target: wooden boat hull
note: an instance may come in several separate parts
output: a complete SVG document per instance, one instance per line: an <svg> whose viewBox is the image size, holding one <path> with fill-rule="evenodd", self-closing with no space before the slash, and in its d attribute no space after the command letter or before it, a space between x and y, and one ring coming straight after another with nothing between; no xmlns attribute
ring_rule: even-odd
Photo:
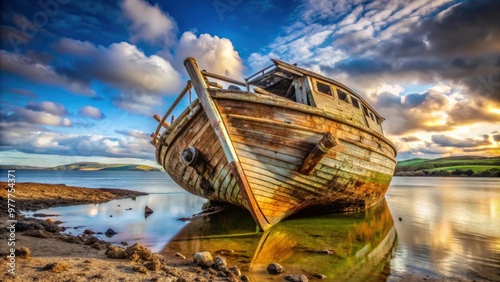
<svg viewBox="0 0 500 282"><path fill-rule="evenodd" d="M280 97L234 90L210 89L210 97L214 105L212 111L216 111L222 120L221 124L212 124L204 108L196 101L162 134L157 145L157 159L176 183L193 194L215 201L233 204L250 210L263 230L292 214L308 209L326 209L338 211L350 211L363 209L375 205L383 198L392 178L396 163L394 159L396 152L391 143L384 136L342 118L313 107L296 103ZM299 172L304 160L327 131L335 138L336 144L324 157L309 175ZM189 147L197 148L202 160L195 166L186 165L181 159L183 151ZM222 127L236 156L237 161L228 162L227 152L217 132Z"/></svg>

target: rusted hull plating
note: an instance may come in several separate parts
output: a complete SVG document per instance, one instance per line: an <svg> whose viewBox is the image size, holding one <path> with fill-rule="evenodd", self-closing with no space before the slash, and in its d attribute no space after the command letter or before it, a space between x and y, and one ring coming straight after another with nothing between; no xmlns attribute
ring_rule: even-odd
<svg viewBox="0 0 500 282"><path fill-rule="evenodd" d="M161 136L157 145L157 159L176 183L193 194L215 201L228 203L250 209L261 229L266 229L288 216L302 210L319 208L340 211L360 210L375 205L383 198L391 180L396 163L394 157L396 153L393 147L385 137L327 114L323 111L306 105L302 105L277 97L247 92L210 89L210 94L229 137L228 141L236 153L238 162L228 162L219 139L204 110L196 101ZM299 172L315 147L328 131L335 139L335 145L327 151L309 173ZM191 154L184 150L190 147L200 152L196 157ZM251 191L250 196L241 185L247 185ZM254 204L248 202L251 196Z"/></svg>

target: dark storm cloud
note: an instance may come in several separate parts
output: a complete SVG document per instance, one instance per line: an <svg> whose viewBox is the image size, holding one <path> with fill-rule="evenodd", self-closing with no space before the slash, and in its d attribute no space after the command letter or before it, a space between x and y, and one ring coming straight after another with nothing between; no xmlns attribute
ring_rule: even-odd
<svg viewBox="0 0 500 282"><path fill-rule="evenodd" d="M474 123L479 122L493 122L500 123L500 116L494 112L488 111L489 104L488 104L479 100L477 101L465 101L457 102L453 107L448 113L448 123L451 125L465 125Z"/></svg>
<svg viewBox="0 0 500 282"><path fill-rule="evenodd" d="M500 133L495 133L497 134L493 134L492 137L494 141L499 142L500 142Z"/></svg>
<svg viewBox="0 0 500 282"><path fill-rule="evenodd" d="M14 94L28 97L32 98L36 98L38 96L32 91L27 89L17 88L12 88L4 90L6 91L6 92Z"/></svg>
<svg viewBox="0 0 500 282"><path fill-rule="evenodd" d="M401 58L414 56L418 57L423 54L436 55L443 55L447 57L460 56L466 55L467 56L482 55L492 53L497 53L500 49L500 44L497 39L500 37L500 22L497 17L500 13L500 1L492 0L479 0L477 1L468 1L462 2L442 12L435 17L427 18L422 21L413 29L403 37L395 39L395 42L388 42L387 46L383 50L382 54Z"/></svg>
<svg viewBox="0 0 500 282"><path fill-rule="evenodd" d="M25 79L39 83L58 86L62 87L74 93L89 96L96 96L95 92L91 89L89 81L78 78L80 77L73 76L68 73L64 73L50 65L44 64L40 62L21 54L0 50L0 58L3 64L0 64L0 69L6 72L23 77Z"/></svg>
<svg viewBox="0 0 500 282"><path fill-rule="evenodd" d="M401 138L401 141L406 142L416 142L421 141L421 139L417 137L413 136L407 136L409 137L405 137Z"/></svg>
<svg viewBox="0 0 500 282"><path fill-rule="evenodd" d="M481 0L463 2L454 6L434 17L425 19L410 30L412 31L385 42L381 45L380 58L386 62L394 62L399 61L400 65L394 67L392 75L398 76L410 72L428 72L427 75L432 75L436 78L449 79L467 85L472 95L478 95L498 101L500 100L500 67L498 63L500 59L500 22L497 17L500 13L500 1L489 1ZM367 70L362 65L361 70Z"/></svg>
<svg viewBox="0 0 500 282"><path fill-rule="evenodd" d="M429 93L425 93L421 94L409 94L405 96L405 105L406 105L411 108L419 105L422 104L429 95Z"/></svg>
<svg viewBox="0 0 500 282"><path fill-rule="evenodd" d="M356 59L350 59L342 61L336 65L336 68L340 70L348 73L355 76L357 75L361 75L377 73L382 73L389 72L393 70L393 66L389 63L382 61L374 59L364 58L358 58Z"/></svg>
<svg viewBox="0 0 500 282"><path fill-rule="evenodd" d="M467 148L471 148L481 146L486 146L491 145L491 143L488 139L487 135L480 139L467 138L465 139L458 139L450 136L444 135L433 135L432 137L432 141L436 144L442 147L446 147Z"/></svg>

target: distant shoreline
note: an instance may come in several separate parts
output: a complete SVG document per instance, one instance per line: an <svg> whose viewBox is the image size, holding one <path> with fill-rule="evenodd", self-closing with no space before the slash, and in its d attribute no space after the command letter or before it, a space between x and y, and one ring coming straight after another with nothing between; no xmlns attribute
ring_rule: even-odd
<svg viewBox="0 0 500 282"><path fill-rule="evenodd" d="M110 164L95 162L76 162L78 163L73 163L51 167L26 166L24 165L0 165L0 170L26 170L49 171L162 171L162 169L160 168L144 165L130 164Z"/></svg>
<svg viewBox="0 0 500 282"><path fill-rule="evenodd" d="M15 204L17 210L34 210L45 209L51 207L103 203L116 199L129 198L148 195L148 193L123 189L105 188L89 188L72 186L68 186L64 184L51 184L28 182L17 182L15 185ZM1 196L7 198L7 190L2 189ZM8 182L0 182L0 187L8 187Z"/></svg>
<svg viewBox="0 0 500 282"><path fill-rule="evenodd" d="M398 173L393 175L395 177L416 177L435 178L450 178L454 177L465 178L496 178L500 177L500 175L491 176L475 175L469 175L471 176L465 175L428 175L410 174Z"/></svg>

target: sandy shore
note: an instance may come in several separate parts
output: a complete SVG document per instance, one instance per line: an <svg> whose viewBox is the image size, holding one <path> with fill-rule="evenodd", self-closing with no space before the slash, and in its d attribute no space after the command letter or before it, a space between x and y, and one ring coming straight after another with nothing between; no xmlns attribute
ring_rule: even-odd
<svg viewBox="0 0 500 282"><path fill-rule="evenodd" d="M193 262L192 258L186 258L178 257L167 261L162 257L139 245L127 246L113 246L109 243L100 240L91 234L81 234L76 236L60 234L64 227L55 217L44 220L33 218L26 218L18 213L14 233L10 226L9 216L5 207L0 214L0 255L5 259L0 268L0 281L174 281L178 282L187 281L245 281L245 277L240 274L237 268L221 265L206 266L202 267ZM116 189L94 189L74 187L59 184L15 183L15 201L16 211L23 210L36 210L50 207L107 202L114 199L147 195L146 193ZM7 206L7 183L3 182L1 186L0 200L3 207ZM11 247L15 252L15 276L9 275L11 256ZM9 246L9 242L15 242L15 246ZM8 241L14 236L15 240Z"/></svg>

